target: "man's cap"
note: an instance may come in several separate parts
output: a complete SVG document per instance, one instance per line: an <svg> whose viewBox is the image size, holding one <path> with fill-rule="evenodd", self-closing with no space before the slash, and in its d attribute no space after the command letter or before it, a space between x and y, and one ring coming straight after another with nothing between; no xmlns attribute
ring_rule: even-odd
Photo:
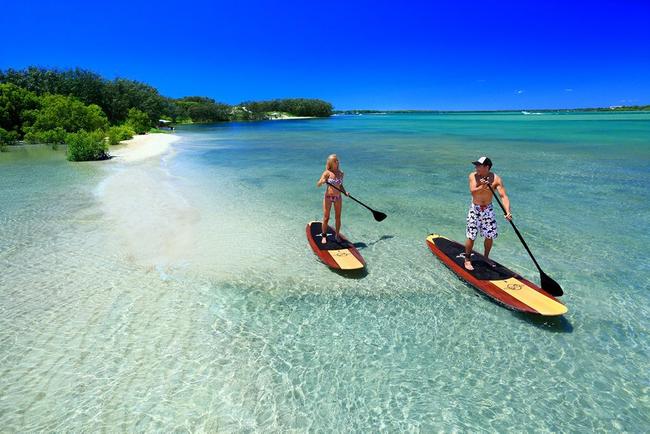
<svg viewBox="0 0 650 434"><path fill-rule="evenodd" d="M491 167L493 165L491 159L485 156L481 156L478 160L472 162L472 164L477 165L487 165Z"/></svg>

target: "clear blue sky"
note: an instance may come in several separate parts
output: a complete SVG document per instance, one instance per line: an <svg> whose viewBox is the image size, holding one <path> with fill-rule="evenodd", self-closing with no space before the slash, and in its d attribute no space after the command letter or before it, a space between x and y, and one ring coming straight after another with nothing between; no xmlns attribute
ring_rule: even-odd
<svg viewBox="0 0 650 434"><path fill-rule="evenodd" d="M77 66L95 71L110 79L117 76L148 82L166 96L205 95L230 104L244 100L289 97L318 97L332 102L336 108L419 109L490 109L576 107L650 103L650 1L547 1L395 2L373 1L202 1L148 2L114 0L97 2L4 0L0 17L0 69L21 68L31 65L65 68Z"/></svg>

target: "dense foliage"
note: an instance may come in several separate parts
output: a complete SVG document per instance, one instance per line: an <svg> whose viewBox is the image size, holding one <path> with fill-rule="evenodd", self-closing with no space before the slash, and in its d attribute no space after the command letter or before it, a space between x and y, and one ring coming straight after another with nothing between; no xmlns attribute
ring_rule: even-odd
<svg viewBox="0 0 650 434"><path fill-rule="evenodd" d="M109 144L110 145L116 145L122 141L130 139L135 135L135 131L128 125L120 125L118 126L111 126L106 132Z"/></svg>
<svg viewBox="0 0 650 434"><path fill-rule="evenodd" d="M40 107L40 100L34 93L13 84L8 83L6 84L0 84L0 128L10 131L14 131L21 138L24 134L23 128L33 116L33 111Z"/></svg>
<svg viewBox="0 0 650 434"><path fill-rule="evenodd" d="M94 104L86 105L75 98L61 95L47 95L41 98L41 107L35 114L33 124L29 127L30 131L44 131L53 129L58 127L62 128L67 132L74 132L83 129L87 131L93 131L97 129L105 129L108 125L108 120L100 107Z"/></svg>
<svg viewBox="0 0 650 434"><path fill-rule="evenodd" d="M0 83L10 83L32 92L37 95L56 94L76 97L80 101L88 105L94 104L100 107L112 124L125 122L129 108L134 107L146 113L153 122L169 110L170 100L160 95L156 89L146 84L135 81L123 79L107 80L95 73L83 69L61 70L30 67L23 70L12 70L0 71Z"/></svg>
<svg viewBox="0 0 650 434"><path fill-rule="evenodd" d="M190 96L176 100L175 103L177 107L176 117L176 121L181 122L209 122L228 121L232 120L232 109L229 105L217 102L211 98L196 96Z"/></svg>
<svg viewBox="0 0 650 434"><path fill-rule="evenodd" d="M266 101L255 101L243 102L239 104L254 113L279 112L284 112L295 116L316 117L326 117L332 115L332 106L330 103L316 99L311 99L297 98L295 99L278 99Z"/></svg>
<svg viewBox="0 0 650 434"><path fill-rule="evenodd" d="M126 120L126 124L135 131L136 134L142 134L146 133L150 129L152 125L151 121L146 113L136 108L130 108Z"/></svg>
<svg viewBox="0 0 650 434"><path fill-rule="evenodd" d="M99 160L108 158L107 152L108 148L104 132L100 130L89 132L81 130L76 133L69 133L65 140L68 146L67 151L67 158L71 161L82 161Z"/></svg>
<svg viewBox="0 0 650 434"><path fill-rule="evenodd" d="M33 143L35 144L40 143L57 145L60 144L64 144L67 137L68 132L61 127L57 127L52 129L46 130L32 130L30 129L24 137L24 140L29 143Z"/></svg>
<svg viewBox="0 0 650 434"><path fill-rule="evenodd" d="M220 103L208 97L190 96L178 99L171 99L160 95L156 89L144 83L120 78L108 80L93 72L81 69L62 70L29 67L22 70L9 69L0 72L0 147L4 148L22 139L30 143L72 144L68 151L70 160L81 160L106 157L106 143L116 144L137 134L145 134L163 118L178 123L201 123L240 120L256 120L277 117L276 112L291 116L329 116L332 112L331 104L317 99L291 99L264 101L250 101L237 106Z"/></svg>
<svg viewBox="0 0 650 434"><path fill-rule="evenodd" d="M6 150L8 146L15 144L17 139L18 135L15 131L8 131L0 127L0 153Z"/></svg>

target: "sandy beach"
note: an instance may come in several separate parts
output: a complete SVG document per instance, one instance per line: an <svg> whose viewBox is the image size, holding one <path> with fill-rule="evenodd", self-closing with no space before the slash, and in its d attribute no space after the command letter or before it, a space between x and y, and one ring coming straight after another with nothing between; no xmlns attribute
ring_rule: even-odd
<svg viewBox="0 0 650 434"><path fill-rule="evenodd" d="M286 113L280 112L271 112L267 114L268 118L268 120L284 120L305 119L311 119L315 117L311 116L293 116Z"/></svg>
<svg viewBox="0 0 650 434"><path fill-rule="evenodd" d="M313 119L316 117L308 116L282 116L284 117L271 118L268 120L287 120L306 119Z"/></svg>
<svg viewBox="0 0 650 434"><path fill-rule="evenodd" d="M134 136L132 139L121 142L121 144L110 149L110 153L114 160L126 162L137 162L161 155L167 152L170 148L172 143L180 139L175 134L152 133L154 134L138 135Z"/></svg>

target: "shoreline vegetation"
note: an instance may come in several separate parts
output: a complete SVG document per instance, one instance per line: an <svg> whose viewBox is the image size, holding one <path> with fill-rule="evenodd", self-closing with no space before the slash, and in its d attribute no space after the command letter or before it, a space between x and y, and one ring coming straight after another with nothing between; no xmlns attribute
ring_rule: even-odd
<svg viewBox="0 0 650 434"><path fill-rule="evenodd" d="M21 70L0 70L0 151L7 151L8 147L20 143L47 144L56 149L59 145L67 145L67 158L72 161L104 160L110 158L109 147L147 132L169 132L173 125L182 124L315 118L336 115L444 113L489 113L520 112L524 114L587 112L625 112L650 110L650 105L616 106L605 108L549 109L469 111L417 110L333 110L332 104L322 100L299 98L262 101L245 101L235 105L224 104L206 96L188 96L176 99L163 96L153 87L141 82L120 78L108 80L93 72L78 68L65 70L40 68L32 66Z"/></svg>
<svg viewBox="0 0 650 434"><path fill-rule="evenodd" d="M245 101L237 105L229 105L204 96L188 96L176 99L163 96L153 87L141 82L120 78L108 80L93 72L79 68L66 70L31 67L21 70L0 70L0 151L7 151L8 147L20 143L47 144L56 149L59 145L67 145L67 158L71 161L103 160L110 158L109 147L147 132L168 132L174 124L209 123L235 121L248 121L329 117L332 113L332 104L318 99L297 98L262 101Z"/></svg>

